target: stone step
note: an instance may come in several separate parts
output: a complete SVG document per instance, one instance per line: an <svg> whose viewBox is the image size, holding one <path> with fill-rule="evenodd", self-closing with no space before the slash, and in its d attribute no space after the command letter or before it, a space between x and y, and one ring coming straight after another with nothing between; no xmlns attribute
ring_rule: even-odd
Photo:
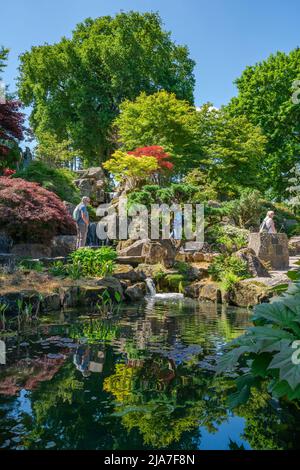
<svg viewBox="0 0 300 470"><path fill-rule="evenodd" d="M138 266L140 264L145 262L145 258L142 256L118 256L116 261L120 264L125 264L130 265L134 267Z"/></svg>

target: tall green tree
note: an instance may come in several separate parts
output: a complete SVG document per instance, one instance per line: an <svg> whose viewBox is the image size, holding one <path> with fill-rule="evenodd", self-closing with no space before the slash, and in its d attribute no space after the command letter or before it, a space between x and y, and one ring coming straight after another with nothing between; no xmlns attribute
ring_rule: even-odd
<svg viewBox="0 0 300 470"><path fill-rule="evenodd" d="M189 57L188 49L184 46L176 45L171 39L170 33L163 30L159 14L130 12L118 14L114 17L107 16L94 19L89 18L77 25L70 39L64 37L58 44L34 47L20 57L19 95L26 105L33 106L30 121L38 139L46 130L54 133L58 141L71 140L74 149L79 151L89 164L105 160L111 151L113 136L109 131L113 119L118 115L120 103L126 99L134 99L142 90L150 94L162 88L173 92L180 98L193 102L194 77L193 73L194 63Z"/></svg>
<svg viewBox="0 0 300 470"><path fill-rule="evenodd" d="M229 109L236 115L245 115L250 122L261 127L267 139L267 157L260 163L265 175L265 180L273 195L282 200L286 188L287 174L299 159L300 151L300 104L299 96L300 86L297 82L300 78L300 49L298 48L287 54L280 52L253 66L248 66L236 81L238 96L232 100Z"/></svg>
<svg viewBox="0 0 300 470"><path fill-rule="evenodd" d="M220 197L224 196L231 197L238 195L244 187L262 189L264 182L264 176L261 170L261 164L264 160L266 155L265 152L266 138L259 127L255 126L244 116L231 116L224 107L222 110L211 110L210 115L210 131L206 145L205 151L206 155L206 166L210 182L219 181L218 190Z"/></svg>
<svg viewBox="0 0 300 470"><path fill-rule="evenodd" d="M166 91L160 91L148 96L144 91L133 101L126 100L120 105L121 112L114 122L119 142L124 150L131 151L138 147L143 147L156 145L160 145L172 156L172 160L178 173L184 173L188 168L192 168L197 165L201 157L201 147L199 140L198 118L195 107L191 105L187 101L178 99L174 93L169 93Z"/></svg>

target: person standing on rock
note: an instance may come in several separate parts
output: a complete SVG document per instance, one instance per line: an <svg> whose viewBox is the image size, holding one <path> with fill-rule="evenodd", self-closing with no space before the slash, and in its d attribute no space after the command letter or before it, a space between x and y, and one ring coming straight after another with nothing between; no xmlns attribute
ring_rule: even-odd
<svg viewBox="0 0 300 470"><path fill-rule="evenodd" d="M277 232L274 221L274 217L275 215L274 211L269 211L268 210L267 215L263 221L260 228L260 233L264 232L267 233L272 234L276 234Z"/></svg>
<svg viewBox="0 0 300 470"><path fill-rule="evenodd" d="M88 229L89 223L89 215L87 207L90 201L89 197L84 196L81 201L82 202L75 207L73 214L73 219L75 220L77 228L77 232L76 249L80 248L85 247L86 243Z"/></svg>

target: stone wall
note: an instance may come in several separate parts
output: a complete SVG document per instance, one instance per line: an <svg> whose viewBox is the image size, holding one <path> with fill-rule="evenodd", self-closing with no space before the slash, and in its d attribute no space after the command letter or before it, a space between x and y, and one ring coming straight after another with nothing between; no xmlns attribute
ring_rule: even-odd
<svg viewBox="0 0 300 470"><path fill-rule="evenodd" d="M289 255L288 238L286 234L282 233L275 234L261 233L251 233L250 235L248 247L254 251L256 255L260 260L264 262L269 263L271 269L276 270L287 270L289 267Z"/></svg>

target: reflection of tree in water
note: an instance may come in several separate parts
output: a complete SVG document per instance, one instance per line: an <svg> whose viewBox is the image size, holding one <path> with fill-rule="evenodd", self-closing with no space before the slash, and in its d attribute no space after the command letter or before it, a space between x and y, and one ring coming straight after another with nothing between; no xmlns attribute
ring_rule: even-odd
<svg viewBox="0 0 300 470"><path fill-rule="evenodd" d="M271 400L265 386L262 390L252 389L250 397L246 404L240 406L236 411L240 415L246 419L246 423L243 436L249 443L253 449L260 450L300 449L300 411L294 404L286 402L279 402Z"/></svg>
<svg viewBox="0 0 300 470"><path fill-rule="evenodd" d="M27 394L31 409L27 412L19 406L18 397L7 397L1 402L0 415L0 434L11 440L15 425L21 426L20 442L11 445L32 449L44 449L49 442L55 442L57 449L151 449L156 448L193 449L199 447L202 427L212 433L217 431L220 424L226 421L229 415L226 398L226 391L231 389L231 382L228 378L216 377L202 367L207 354L213 355L222 343L238 335L248 322L248 316L240 312L217 311L215 306L205 306L195 303L188 306L184 302L180 307L158 305L143 316L132 318L125 312L120 321L109 324L84 322L68 332L74 338L86 337L91 359L100 366L86 379L72 362L76 348L69 351L59 369L46 382L41 382ZM265 390L252 396L248 403L235 410L239 416L245 417L244 437L254 449L296 448L299 441L299 412L282 403L282 411L278 410ZM21 369L16 363L12 376L17 376ZM66 354L67 343L62 341L62 347Z"/></svg>
<svg viewBox="0 0 300 470"><path fill-rule="evenodd" d="M116 400L115 415L122 418L122 424L129 432L136 427L143 436L144 444L157 448L167 447L171 444L179 442L183 434L189 432L198 432L198 427L202 425L212 432L217 429L214 427L224 421L227 415L226 399L224 393L226 382L223 378L213 378L202 373L196 366L180 365L177 368L172 360L154 354L151 358L145 359L140 367L129 367L125 364L117 364L115 374L105 379L104 384L104 389L113 394Z"/></svg>

